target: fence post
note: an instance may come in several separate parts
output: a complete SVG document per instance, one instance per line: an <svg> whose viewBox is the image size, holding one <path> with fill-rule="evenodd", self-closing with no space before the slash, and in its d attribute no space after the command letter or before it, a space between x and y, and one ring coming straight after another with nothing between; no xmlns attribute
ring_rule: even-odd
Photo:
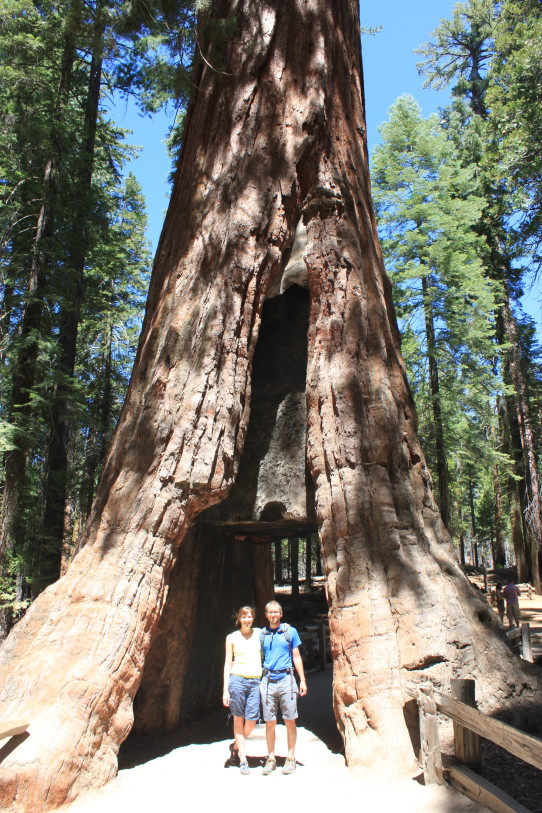
<svg viewBox="0 0 542 813"><path fill-rule="evenodd" d="M320 671L325 671L326 667L327 657L326 634L325 627L322 621L319 626L319 645L320 667Z"/></svg>
<svg viewBox="0 0 542 813"><path fill-rule="evenodd" d="M417 686L417 698L419 710L420 740L420 761L424 776L425 784L444 784L444 778L438 728L437 710L433 692L433 687L431 683L425 683Z"/></svg>
<svg viewBox="0 0 542 813"><path fill-rule="evenodd" d="M455 754L459 761L470 768L475 772L479 772L481 766L480 745L480 739L478 735L454 721L453 723ZM475 693L475 681L471 679L451 679L451 694L453 698L470 706L476 708Z"/></svg>
<svg viewBox="0 0 542 813"><path fill-rule="evenodd" d="M522 640L522 658L532 663L533 661L533 654L532 650L530 630L530 626L528 622L524 622L521 624Z"/></svg>

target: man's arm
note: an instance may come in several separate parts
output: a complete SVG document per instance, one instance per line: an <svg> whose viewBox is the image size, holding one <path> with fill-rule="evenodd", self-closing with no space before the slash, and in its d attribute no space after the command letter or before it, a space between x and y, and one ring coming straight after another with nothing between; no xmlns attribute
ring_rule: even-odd
<svg viewBox="0 0 542 813"><path fill-rule="evenodd" d="M224 679L223 692L223 706L229 707L230 698L229 697L228 685L233 659L233 647L228 635L226 639L225 652Z"/></svg>
<svg viewBox="0 0 542 813"><path fill-rule="evenodd" d="M298 647L295 647L292 651L292 657L293 663L298 674L300 680L299 693L301 697L307 694L307 687L304 672L304 668L301 656Z"/></svg>

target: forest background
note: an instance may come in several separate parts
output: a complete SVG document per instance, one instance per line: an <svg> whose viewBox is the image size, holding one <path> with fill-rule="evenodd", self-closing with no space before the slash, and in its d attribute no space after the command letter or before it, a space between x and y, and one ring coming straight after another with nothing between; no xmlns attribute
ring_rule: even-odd
<svg viewBox="0 0 542 813"><path fill-rule="evenodd" d="M199 55L195 23L196 11L206 16L208 2L184 3L177 0L64 0L60 2L0 0L0 423L2 504L0 550L0 637L38 593L57 578L77 550L111 434L118 418L136 350L152 260L167 198L167 177L181 145L183 116L191 92L190 65ZM406 364L418 411L420 434L442 513L464 565L500 567L516 562L519 578L540 586L541 495L540 488L542 357L538 331L542 187L542 9L536 0L475 0L456 6L447 0L407 7L396 1L361 10L362 26L383 29L362 35L373 190L386 265L393 284ZM217 41L235 35L235 20L210 20ZM136 163L134 146L151 138L151 145ZM435 114L424 116L415 96ZM377 137L374 126L388 116Z"/></svg>

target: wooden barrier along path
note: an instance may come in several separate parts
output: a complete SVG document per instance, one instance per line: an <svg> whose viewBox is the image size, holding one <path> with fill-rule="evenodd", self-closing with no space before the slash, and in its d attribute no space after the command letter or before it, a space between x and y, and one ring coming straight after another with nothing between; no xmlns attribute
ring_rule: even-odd
<svg viewBox="0 0 542 813"><path fill-rule="evenodd" d="M25 733L27 730L29 723L26 722L22 723L17 723L9 722L4 724L0 723L0 740Z"/></svg>
<svg viewBox="0 0 542 813"><path fill-rule="evenodd" d="M409 694L419 702L421 746L420 761L426 783L443 783L446 777L451 785L470 798L498 813L530 813L527 809L492 783L482 778L477 772L480 768L480 736L495 743L517 757L542 770L542 740L519 730L508 724L484 714L475 708L475 682L471 680L452 680L451 685L452 697L436 692L431 683L409 686ZM454 725L454 747L457 764L451 764L444 769L439 740L437 711L450 718Z"/></svg>
<svg viewBox="0 0 542 813"><path fill-rule="evenodd" d="M306 671L310 672L315 670L315 643L318 644L317 653L318 651L318 667L320 671L325 671L330 650L329 637L329 630L326 624L322 622L317 627L315 626L299 632L300 637L306 651Z"/></svg>
<svg viewBox="0 0 542 813"><path fill-rule="evenodd" d="M9 721L4 723L0 722L0 763L21 743L29 736L27 731L29 726L29 722Z"/></svg>

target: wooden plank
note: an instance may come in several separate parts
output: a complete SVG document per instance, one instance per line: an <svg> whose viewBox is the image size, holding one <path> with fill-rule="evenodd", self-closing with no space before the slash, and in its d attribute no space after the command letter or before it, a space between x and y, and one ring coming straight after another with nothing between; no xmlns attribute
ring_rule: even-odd
<svg viewBox="0 0 542 813"><path fill-rule="evenodd" d="M523 732L499 720L485 715L476 709L470 707L450 697L435 692L435 702L439 711L459 723L483 737L488 739L542 771L542 740L529 734Z"/></svg>
<svg viewBox="0 0 542 813"><path fill-rule="evenodd" d="M533 661L533 656L529 623L525 622L521 624L522 642L522 657L523 659L532 663Z"/></svg>
<svg viewBox="0 0 542 813"><path fill-rule="evenodd" d="M470 768L474 771L479 771L481 766L480 739L478 734L460 724L458 721L453 721L455 755L459 761ZM469 706L476 708L475 692L475 681L471 679L451 679L451 693L453 698L464 703Z"/></svg>
<svg viewBox="0 0 542 813"><path fill-rule="evenodd" d="M323 621L319 626L319 646L320 668L321 671L325 671L327 663L327 647L326 632L325 627Z"/></svg>
<svg viewBox="0 0 542 813"><path fill-rule="evenodd" d="M24 733L27 729L30 724L26 722L24 723L9 722L4 724L0 723L0 739L18 735Z"/></svg>
<svg viewBox="0 0 542 813"><path fill-rule="evenodd" d="M467 767L462 765L448 767L447 772L450 783L453 787L475 802L488 808L496 813L532 813L529 810L488 780L480 776Z"/></svg>
<svg viewBox="0 0 542 813"><path fill-rule="evenodd" d="M316 641L318 638L318 631L306 630L298 633L305 648L306 656L306 668L310 671L315 670L315 650L314 646Z"/></svg>
<svg viewBox="0 0 542 813"><path fill-rule="evenodd" d="M420 761L424 776L425 784L444 784L444 776L438 729L438 721L436 704L434 698L433 686L430 682L418 686L417 695L419 710L420 740L421 745L420 756Z"/></svg>

